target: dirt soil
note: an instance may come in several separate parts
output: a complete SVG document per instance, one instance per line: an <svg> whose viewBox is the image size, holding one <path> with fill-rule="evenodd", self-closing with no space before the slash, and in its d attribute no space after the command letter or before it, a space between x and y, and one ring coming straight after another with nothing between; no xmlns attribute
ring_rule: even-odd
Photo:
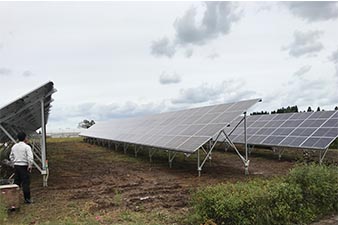
<svg viewBox="0 0 338 225"><path fill-rule="evenodd" d="M202 177L197 177L196 156L193 155L187 158L182 155L178 154L173 163L173 167L169 168L166 154L158 153L153 156L152 163L150 163L147 151L139 152L136 159L133 150L129 149L125 155L122 149L114 150L89 144L77 139L73 141L48 141L48 154L50 174L47 188L42 187L42 178L36 171L33 173L31 186L34 204L28 206L24 204L19 212L10 215L8 224L38 224L42 223L51 224L47 221L64 220L74 218L81 225L81 218L91 218L100 224L148 224L149 220L156 224L160 221L164 224L183 224L182 218L189 209L189 200L190 192L201 186L220 183L243 181L260 177L267 178L284 175L295 165L296 161L288 158L280 160L270 152L263 151L250 156L250 175L245 177L243 164L237 155L233 152L226 152L219 150L213 153L211 162L207 162L202 171ZM149 218L139 218L141 223L137 223L138 218L132 216L139 212ZM158 214L163 212L163 218Z"/></svg>

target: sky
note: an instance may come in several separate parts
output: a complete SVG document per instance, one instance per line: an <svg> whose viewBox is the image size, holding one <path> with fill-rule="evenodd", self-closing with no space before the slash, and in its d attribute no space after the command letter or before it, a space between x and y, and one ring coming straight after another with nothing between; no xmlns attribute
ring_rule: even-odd
<svg viewBox="0 0 338 225"><path fill-rule="evenodd" d="M0 2L0 78L1 88L0 107L5 105L48 81L53 81L56 89L47 128L49 132L75 130L80 122L85 119L97 121L145 115L213 104L226 103L261 97L264 101L258 104L249 111L271 111L283 107L297 105L300 110L305 110L310 106L315 110L318 106L326 110L333 110L338 103L338 2L117 2L49 2Z"/></svg>

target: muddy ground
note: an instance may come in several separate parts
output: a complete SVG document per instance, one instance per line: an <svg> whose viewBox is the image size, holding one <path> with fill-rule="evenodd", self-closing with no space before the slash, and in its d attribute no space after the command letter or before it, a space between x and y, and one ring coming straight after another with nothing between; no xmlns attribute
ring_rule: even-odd
<svg viewBox="0 0 338 225"><path fill-rule="evenodd" d="M35 171L32 177L32 193L35 203L29 206L23 204L20 212L10 215L8 224L37 224L68 219L82 224L81 218L91 218L100 224L148 224L150 220L157 224L159 220L163 224L185 224L182 219L189 209L189 199L190 193L199 187L212 184L241 181L252 179L259 177L268 178L285 175L299 160L304 160L301 153L295 156L294 152L287 152L285 157L280 160L268 150L261 150L253 153L250 158L250 175L245 177L243 164L237 155L233 152L225 152L221 150L214 151L211 162L207 162L203 169L201 178L197 176L196 156L193 155L187 158L183 154L176 157L173 163L173 167L169 168L166 154L162 153L155 154L150 164L147 150L139 153L136 159L132 150L128 150L126 155L122 150L113 150L86 143L79 139L62 141L49 140L48 145L48 154L50 174L47 188L41 187L42 181L41 176ZM329 152L328 158L338 159L336 152ZM131 217L138 212L148 218ZM159 215L163 211L163 216Z"/></svg>

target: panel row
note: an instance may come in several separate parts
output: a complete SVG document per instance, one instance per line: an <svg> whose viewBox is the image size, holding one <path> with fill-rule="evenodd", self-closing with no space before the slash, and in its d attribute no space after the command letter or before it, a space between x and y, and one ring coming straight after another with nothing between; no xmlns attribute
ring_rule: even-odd
<svg viewBox="0 0 338 225"><path fill-rule="evenodd" d="M114 120L98 123L87 130L81 132L81 136L100 138L109 140L157 147L192 153L235 120L249 108L260 100L254 99L235 103L223 104L196 108L172 112L163 113L155 115L135 118Z"/></svg>

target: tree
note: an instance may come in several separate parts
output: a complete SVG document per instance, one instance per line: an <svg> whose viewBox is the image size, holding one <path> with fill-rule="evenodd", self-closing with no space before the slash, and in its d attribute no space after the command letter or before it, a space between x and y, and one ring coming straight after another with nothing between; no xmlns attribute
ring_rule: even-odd
<svg viewBox="0 0 338 225"><path fill-rule="evenodd" d="M309 106L307 110L307 112L313 112L313 111L310 106Z"/></svg>
<svg viewBox="0 0 338 225"><path fill-rule="evenodd" d="M299 112L298 109L297 105L293 106L288 106L285 108L283 107L279 109L276 110L278 111L272 111L271 114L280 113L297 113Z"/></svg>
<svg viewBox="0 0 338 225"><path fill-rule="evenodd" d="M334 110L338 110L338 106L336 106Z"/></svg>
<svg viewBox="0 0 338 225"><path fill-rule="evenodd" d="M254 112L250 114L252 115L257 115L270 114L266 111L262 111L260 112Z"/></svg>
<svg viewBox="0 0 338 225"><path fill-rule="evenodd" d="M321 111L320 107L318 107L317 109L317 113L319 111Z"/></svg>
<svg viewBox="0 0 338 225"><path fill-rule="evenodd" d="M86 120L81 121L78 125L79 128L83 128L87 129L96 123L94 122L96 121L92 120L91 121L84 119Z"/></svg>

